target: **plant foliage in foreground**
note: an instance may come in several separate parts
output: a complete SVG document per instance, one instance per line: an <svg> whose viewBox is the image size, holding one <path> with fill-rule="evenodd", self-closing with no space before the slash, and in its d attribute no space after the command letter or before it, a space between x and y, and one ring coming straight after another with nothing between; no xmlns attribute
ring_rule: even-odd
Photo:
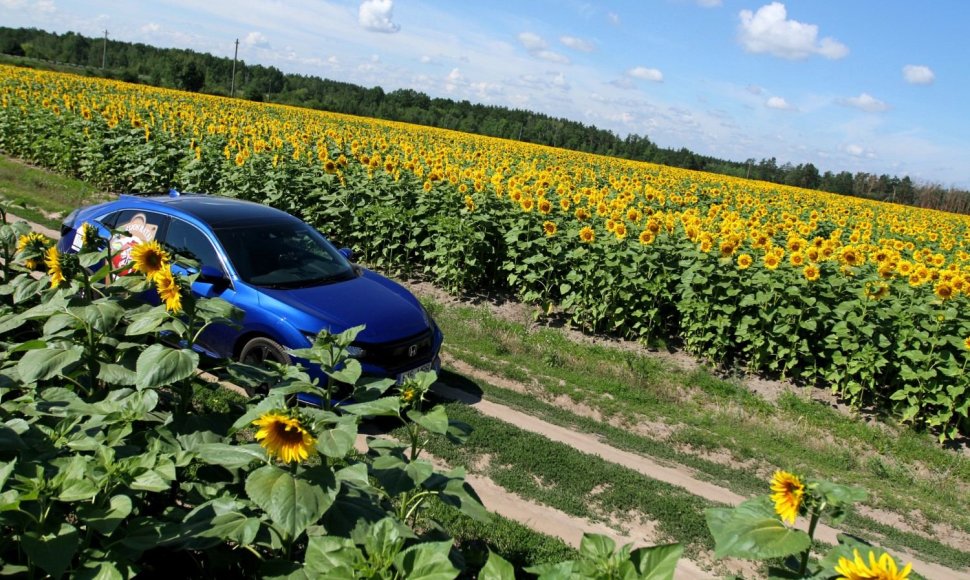
<svg viewBox="0 0 970 580"><path fill-rule="evenodd" d="M189 291L193 278L173 277L162 248L147 248L134 266L146 275L110 271L108 249L88 235L80 254L60 255L48 240L30 235L25 223L0 226L0 254L4 258L0 294L0 572L5 576L126 578L140 574L177 573L186 576L401 578L454 578L467 571L483 578L514 578L515 570L497 554L491 554L481 570L470 569L445 529L427 515L432 498L480 521L489 517L466 480L463 467L440 472L421 453L431 436L462 441L468 429L446 417L445 407L428 405L425 396L436 376L427 372L398 387L390 380L362 382L360 364L345 351L361 328L334 335L322 332L310 347L292 354L321 365L328 379L318 382L297 366L269 370L226 362L223 368L239 383L251 387L274 385L266 396L256 395L236 412L214 413L195 409L193 391L215 387L198 378L199 357L191 346L209 325L232 324L240 313L221 299L196 299ZM580 577L672 577L680 547L619 548L602 536L587 536L577 559L535 570L543 578L559 578L572 569ZM395 418L404 425L404 439L366 438L366 451L356 451L361 421L375 417ZM292 406L297 393L309 393L324 402L321 408ZM338 384L352 387L353 401L334 402ZM156 293L162 301L155 307L135 297Z"/></svg>

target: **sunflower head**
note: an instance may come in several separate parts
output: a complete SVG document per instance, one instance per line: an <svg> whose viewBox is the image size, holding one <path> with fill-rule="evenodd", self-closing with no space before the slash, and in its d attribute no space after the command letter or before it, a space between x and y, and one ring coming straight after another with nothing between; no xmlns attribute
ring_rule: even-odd
<svg viewBox="0 0 970 580"><path fill-rule="evenodd" d="M793 525L802 505L805 487L798 476L784 471L779 470L774 473L771 484L771 498L774 503L776 512L783 521Z"/></svg>
<svg viewBox="0 0 970 580"><path fill-rule="evenodd" d="M302 424L299 417L290 416L280 411L271 411L260 416L252 424L258 428L255 438L271 457L277 458L285 463L298 462L308 459L310 449L314 448L316 440L312 435Z"/></svg>
<svg viewBox="0 0 970 580"><path fill-rule="evenodd" d="M167 264L155 274L154 280L159 296L164 303L167 311L177 314L182 311L182 297L181 288L177 280L172 273L170 266Z"/></svg>
<svg viewBox="0 0 970 580"><path fill-rule="evenodd" d="M554 222L550 221L545 221L543 224L543 228L544 232L547 237L551 237L555 235L557 231L557 226Z"/></svg>
<svg viewBox="0 0 970 580"><path fill-rule="evenodd" d="M737 256L737 267L742 270L746 269L750 267L753 261L753 259L751 255L747 253L743 253Z"/></svg>
<svg viewBox="0 0 970 580"><path fill-rule="evenodd" d="M24 266L31 270L35 270L39 268L47 250L52 243L47 237L35 232L30 232L19 237L16 246L16 253L23 262Z"/></svg>
<svg viewBox="0 0 970 580"><path fill-rule="evenodd" d="M585 243L592 243L595 239L595 233L593 229L589 226L585 226L580 230L579 235L580 240Z"/></svg>
<svg viewBox="0 0 970 580"><path fill-rule="evenodd" d="M131 258L134 269L144 274L149 281L154 281L155 277L167 267L170 261L170 256L160 245L157 241L153 240L136 244L131 251Z"/></svg>
<svg viewBox="0 0 970 580"><path fill-rule="evenodd" d="M877 560L875 552L870 550L868 556L868 564L861 556L858 549L853 550L854 559L850 560L844 557L840 557L838 563L834 570L838 575L840 580L866 580L870 579L889 580L904 580L908 577L913 564L909 563L900 571L895 561L888 553L883 553Z"/></svg>
<svg viewBox="0 0 970 580"><path fill-rule="evenodd" d="M46 250L45 264L48 268L48 274L50 278L52 288L56 288L66 281L66 277L64 272L62 255L58 251L56 246L51 246Z"/></svg>

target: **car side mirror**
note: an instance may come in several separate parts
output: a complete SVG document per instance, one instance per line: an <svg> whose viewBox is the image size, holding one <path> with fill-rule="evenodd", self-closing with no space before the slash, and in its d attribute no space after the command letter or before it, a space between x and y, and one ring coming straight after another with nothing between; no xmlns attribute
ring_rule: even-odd
<svg viewBox="0 0 970 580"><path fill-rule="evenodd" d="M349 248L342 248L338 250L340 254L344 256L348 261L352 260L354 255L353 251Z"/></svg>
<svg viewBox="0 0 970 580"><path fill-rule="evenodd" d="M230 278L219 268L211 265L202 265L199 273L198 280L202 282L213 284L228 283Z"/></svg>

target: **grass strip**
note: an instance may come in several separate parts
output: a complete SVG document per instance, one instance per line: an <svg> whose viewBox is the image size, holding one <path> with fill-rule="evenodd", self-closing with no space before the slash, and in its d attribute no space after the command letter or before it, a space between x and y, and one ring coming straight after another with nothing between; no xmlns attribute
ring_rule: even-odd
<svg viewBox="0 0 970 580"><path fill-rule="evenodd" d="M76 208L96 201L102 197L91 184L31 166L23 162L0 155L0 198L8 204L8 209L21 218L38 223L55 230L59 228L62 218Z"/></svg>
<svg viewBox="0 0 970 580"><path fill-rule="evenodd" d="M472 425L473 431L464 445L455 445L444 439L434 438L429 442L428 451L453 465L481 466L485 457L489 460L479 471L507 490L522 497L560 510L570 515L595 521L627 520L631 517L641 516L655 523L662 540L682 542L690 553L713 548L713 542L707 528L702 510L717 505L675 486L651 479L629 469L581 452L571 447L522 430L512 425L482 415L472 408L459 403L446 403L448 418Z"/></svg>
<svg viewBox="0 0 970 580"><path fill-rule="evenodd" d="M485 309L431 303L431 309L445 332L447 352L476 368L529 386L534 383L551 396L564 395L609 417L618 415L629 422L640 418L664 422L674 428L664 445L729 454L738 464L751 460L762 463L763 469L779 467L867 488L874 506L906 513L918 509L929 521L944 521L970 533L970 503L966 492L970 474L970 460L939 447L931 437L906 428L885 428L842 413L795 393L783 393L774 405L736 383L714 377L707 370L684 371L635 352L577 343L555 329L531 330L521 323L499 319ZM655 445L649 455L680 461L707 474L714 480L734 477L726 471L664 451ZM749 476L746 482L722 481L723 486L743 494L753 482ZM907 476L887 479L887 471Z"/></svg>

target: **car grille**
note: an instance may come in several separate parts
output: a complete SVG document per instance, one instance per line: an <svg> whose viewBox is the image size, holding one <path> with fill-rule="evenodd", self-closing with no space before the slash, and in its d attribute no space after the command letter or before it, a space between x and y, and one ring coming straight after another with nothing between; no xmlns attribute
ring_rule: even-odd
<svg viewBox="0 0 970 580"><path fill-rule="evenodd" d="M396 342L375 344L370 343L356 342L354 344L364 349L365 353L360 361L377 365L392 373L404 371L429 361L433 354L433 334L430 329L419 334Z"/></svg>

